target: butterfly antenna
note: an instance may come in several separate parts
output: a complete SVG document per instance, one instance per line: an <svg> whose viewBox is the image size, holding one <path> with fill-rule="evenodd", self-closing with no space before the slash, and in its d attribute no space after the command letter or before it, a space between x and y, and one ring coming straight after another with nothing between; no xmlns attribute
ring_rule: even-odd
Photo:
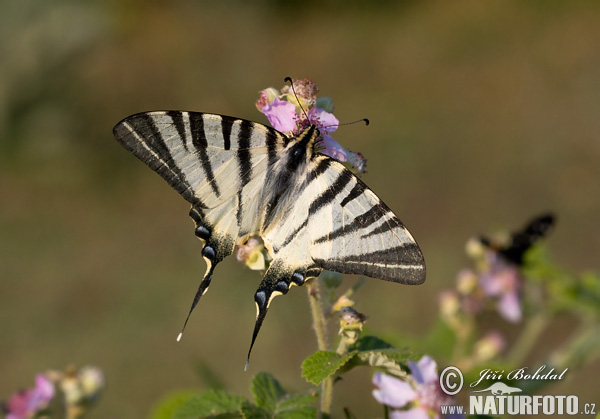
<svg viewBox="0 0 600 419"><path fill-rule="evenodd" d="M302 106L300 101L295 91L294 84L293 86L293 81L291 77L285 77L284 81L287 82L289 82L293 93L298 103L298 104L306 118L308 121L308 117L307 113Z"/></svg>
<svg viewBox="0 0 600 419"><path fill-rule="evenodd" d="M350 122L333 125L323 126L322 128L326 129L330 127L334 127L339 128L337 127L348 125L352 125L357 123L364 122L367 127L370 123L369 119L365 118L364 118Z"/></svg>

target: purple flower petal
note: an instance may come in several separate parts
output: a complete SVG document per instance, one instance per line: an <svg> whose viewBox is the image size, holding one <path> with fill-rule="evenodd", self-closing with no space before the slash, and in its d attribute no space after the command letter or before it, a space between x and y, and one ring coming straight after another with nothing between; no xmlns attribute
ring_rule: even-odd
<svg viewBox="0 0 600 419"><path fill-rule="evenodd" d="M431 417L426 409L422 407L416 407L409 410L393 410L390 414L390 419L431 419ZM440 417L437 414L436 417Z"/></svg>
<svg viewBox="0 0 600 419"><path fill-rule="evenodd" d="M348 161L348 151L340 145L337 141L332 138L329 134L323 133L321 145L324 147L320 152L339 161L344 162Z"/></svg>
<svg viewBox="0 0 600 419"><path fill-rule="evenodd" d="M31 417L36 413L46 407L50 400L54 397L55 391L54 384L42 374L38 374L36 377L36 386L32 389L20 392L12 396L6 405L8 411L6 417L8 419L22 419Z"/></svg>
<svg viewBox="0 0 600 419"><path fill-rule="evenodd" d="M333 114L326 111L320 108L314 107L309 110L308 114L309 120L316 125L320 129L329 133L333 132L337 129L339 125L339 121Z"/></svg>
<svg viewBox="0 0 600 419"><path fill-rule="evenodd" d="M438 381L437 366L435 361L431 357L427 356L423 356L417 363L409 360L409 365L412 374L418 384L426 384L433 383Z"/></svg>
<svg viewBox="0 0 600 419"><path fill-rule="evenodd" d="M512 292L508 292L503 295L497 305L498 311L503 318L511 322L516 323L522 320L522 313L518 293L515 291Z"/></svg>
<svg viewBox="0 0 600 419"><path fill-rule="evenodd" d="M416 391L406 382L394 377L378 372L373 376L373 384L379 388L372 391L374 398L380 403L392 407L398 408L403 407L408 403L416 399L417 395Z"/></svg>
<svg viewBox="0 0 600 419"><path fill-rule="evenodd" d="M261 112L266 115L271 125L277 130L283 132L288 132L293 131L297 128L295 107L292 103L275 98L271 104L268 104L262 108Z"/></svg>

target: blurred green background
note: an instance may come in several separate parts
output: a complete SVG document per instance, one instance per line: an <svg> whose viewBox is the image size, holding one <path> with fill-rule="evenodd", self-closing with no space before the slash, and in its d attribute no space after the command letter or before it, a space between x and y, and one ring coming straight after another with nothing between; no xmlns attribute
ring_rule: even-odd
<svg viewBox="0 0 600 419"><path fill-rule="evenodd" d="M217 381L235 393L247 396L252 373L269 370L291 391L310 388L300 376L300 362L316 349L304 288L275 300L256 345L249 373L242 372L255 314L253 295L261 276L228 259L219 266L210 290L196 309L181 343L175 341L205 267L186 204L164 181L120 147L111 135L113 125L127 115L144 110L179 109L221 113L266 122L254 106L259 89L282 86L284 76L311 77L319 84L321 96L332 96L341 122L368 117L372 124L341 127L334 138L368 157L368 173L362 178L403 220L420 243L429 266L427 283L413 288L373 280L362 290L357 308L370 316L368 327L371 333L425 336L437 316L437 293L453 286L456 272L467 263L463 246L468 237L500 227L517 228L542 211L553 210L558 216L558 225L547 243L558 262L573 270L598 269L600 203L600 3L591 1L425 1L323 2L85 1L4 0L0 17L0 342L0 399L33 383L34 373L73 364L94 364L103 368L109 383L102 400L90 417L146 417L159 398L178 388L205 388ZM336 386L334 413L347 405L362 418L381 413L370 393L370 371L355 371ZM558 394L578 394L582 400L597 398L598 362L551 388ZM538 347L540 360L561 336L568 336L572 320L565 317Z"/></svg>

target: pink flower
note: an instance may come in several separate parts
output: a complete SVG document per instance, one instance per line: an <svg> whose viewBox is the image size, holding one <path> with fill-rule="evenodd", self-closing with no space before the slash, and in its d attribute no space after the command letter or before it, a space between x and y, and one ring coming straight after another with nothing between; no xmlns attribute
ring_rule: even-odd
<svg viewBox="0 0 600 419"><path fill-rule="evenodd" d="M486 296L497 298L497 308L500 315L507 320L514 323L519 322L522 318L522 313L520 301L520 292L522 280L516 265L505 262L497 252L492 251L488 251L486 255L489 263L489 269L480 275L480 286Z"/></svg>
<svg viewBox="0 0 600 419"><path fill-rule="evenodd" d="M362 173L366 172L366 161L362 154L353 152L340 145L330 134L338 128L339 122L332 112L334 106L329 98L316 99L317 87L311 79L294 80L294 87L298 96L297 98L293 95L293 91L287 86L280 92L273 88L269 88L260 92L260 96L256 104L257 108L264 114L274 128L290 136L296 136L304 129L310 125L316 125L321 135L321 139L317 146L320 152L341 162L347 163L357 171ZM326 106L328 110L318 107L317 103Z"/></svg>
<svg viewBox="0 0 600 419"><path fill-rule="evenodd" d="M295 111L295 107L292 103L281 100L279 98L275 98L272 103L266 105L262 108L261 112L266 115L269 122L273 127L279 131L286 133L287 132L292 132L297 130L297 115Z"/></svg>
<svg viewBox="0 0 600 419"><path fill-rule="evenodd" d="M44 409L55 395L55 388L51 381L46 378L44 374L38 374L35 379L36 384L34 388L29 390L19 392L13 395L9 401L5 405L6 413L6 419L24 419L29 418Z"/></svg>
<svg viewBox="0 0 600 419"><path fill-rule="evenodd" d="M440 388L439 383L436 362L428 356L424 356L416 363L410 360L409 365L413 380L412 384L394 377L378 372L373 376L373 384L379 388L372 391L373 395L377 401L390 407L403 410L392 410L390 417L402 419L415 418L440 418L440 406L452 404L453 399L445 394Z"/></svg>

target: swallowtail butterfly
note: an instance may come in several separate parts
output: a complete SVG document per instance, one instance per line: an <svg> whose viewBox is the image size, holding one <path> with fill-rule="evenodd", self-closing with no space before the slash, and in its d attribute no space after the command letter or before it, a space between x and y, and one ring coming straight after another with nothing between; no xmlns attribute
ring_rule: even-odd
<svg viewBox="0 0 600 419"><path fill-rule="evenodd" d="M195 234L203 243L202 255L208 266L193 301L190 314L211 282L216 265L233 252L236 245L245 243L249 237L259 235L273 260L253 297L258 307L248 358L267 312L270 303L275 296L286 294L293 285L301 285L310 278L317 277L323 269L352 274L358 274L404 284L421 284L425 279L425 265L421 250L409 232L389 208L356 176L337 161L318 152L319 130L313 124L293 138L265 125L233 117L206 113L175 111L158 111L135 114L126 118L114 126L113 135L123 146L160 175L191 204L190 216L195 223Z"/></svg>
<svg viewBox="0 0 600 419"><path fill-rule="evenodd" d="M535 218L526 224L522 230L512 233L508 243L503 245L496 243L491 240L484 237L480 238L481 243L495 251L508 261L516 265L522 265L525 253L537 242L548 234L552 228L555 222L555 218L553 214L545 214Z"/></svg>

